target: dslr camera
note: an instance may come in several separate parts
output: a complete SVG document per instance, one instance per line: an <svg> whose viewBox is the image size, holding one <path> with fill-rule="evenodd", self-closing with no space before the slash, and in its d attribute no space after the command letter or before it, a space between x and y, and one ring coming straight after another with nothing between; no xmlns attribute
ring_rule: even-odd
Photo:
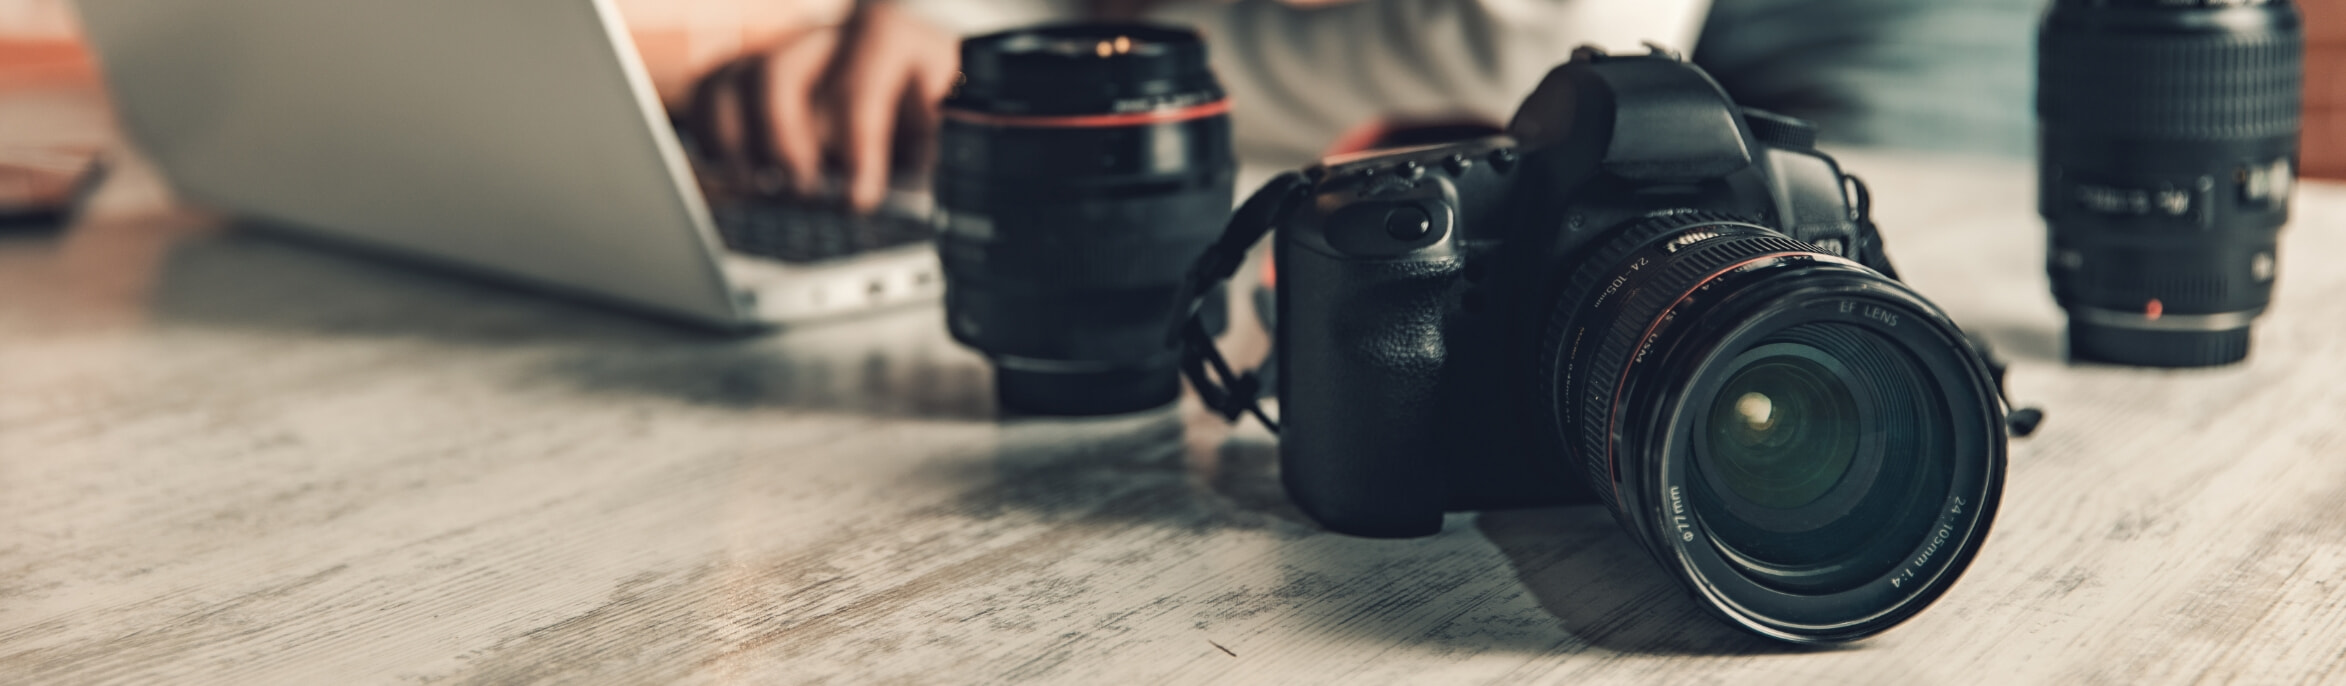
<svg viewBox="0 0 2346 686"><path fill-rule="evenodd" d="M1200 266L1201 279L1228 273L1228 249L1275 227L1277 396L1283 482L1294 503L1330 530L1363 536L1404 537L1437 533L1446 511L1599 502L1703 604L1735 625L1789 642L1840 642L1871 635L1909 618L1945 591L1974 556L1993 518L2005 469L2005 415L1997 372L1944 313L1896 278L1869 217L1864 187L1814 146L1815 128L1799 120L1737 107L1707 74L1665 51L1616 57L1585 47L1550 73L1516 112L1506 136L1328 160L1271 182L1234 216L1229 237ZM1248 403L1250 376L1222 389L1191 365L1208 404Z"/></svg>

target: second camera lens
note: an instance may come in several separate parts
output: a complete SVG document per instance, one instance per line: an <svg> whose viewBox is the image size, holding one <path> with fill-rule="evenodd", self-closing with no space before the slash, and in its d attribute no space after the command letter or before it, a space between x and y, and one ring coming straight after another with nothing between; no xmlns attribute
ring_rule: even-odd
<svg viewBox="0 0 2346 686"><path fill-rule="evenodd" d="M2069 315L2069 351L2074 358L2143 366L2184 367L2234 363L2248 354L2250 325L2268 304L2276 276L2278 230L2286 221L2299 129L2303 48L2299 12L2286 0L2059 0L2047 14L2040 37L2038 108L2041 121L2040 208L2050 231L2046 264L2056 299Z"/></svg>
<svg viewBox="0 0 2346 686"><path fill-rule="evenodd" d="M998 401L1011 413L1110 414L1159 407L1177 398L1179 350L1165 340L1186 270L1218 235L1231 206L1235 168L1226 99L1207 65L1204 45L1188 30L1136 25L1065 25L1011 31L969 39L962 46L963 80L944 104L937 192L940 255L945 274L948 327L956 339L986 354L995 366ZM1221 300L1208 298L1208 320L1219 320Z"/></svg>

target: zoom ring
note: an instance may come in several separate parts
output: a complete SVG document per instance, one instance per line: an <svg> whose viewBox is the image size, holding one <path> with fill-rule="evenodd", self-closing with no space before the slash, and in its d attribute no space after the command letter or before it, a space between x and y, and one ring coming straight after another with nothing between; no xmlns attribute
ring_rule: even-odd
<svg viewBox="0 0 2346 686"><path fill-rule="evenodd" d="M2039 66L2039 112L2047 121L2074 122L2071 131L2093 131L2105 136L2185 140L2216 140L2296 135L2300 122L2302 38L2284 33L2249 37L2047 33L2043 38Z"/></svg>
<svg viewBox="0 0 2346 686"><path fill-rule="evenodd" d="M1551 413L1550 447L1569 453L1578 445L1574 435L1578 421L1573 384L1558 374L1573 364L1578 345L1594 343L1570 338L1579 335L1572 325L1588 295L1602 278L1609 279L1622 261L1658 236L1675 233L1692 225L1715 223L1741 223L1746 220L1721 213L1700 211L1646 220L1634 225L1618 236L1602 242L1603 246L1571 272L1560 299L1551 305L1550 321L1543 327L1533 404L1546 404ZM1592 488L1609 507L1617 507L1612 489L1608 487ZM1586 483L1596 486L1609 486L1608 475L1599 467ZM1584 466L1598 466L1595 460L1583 460Z"/></svg>

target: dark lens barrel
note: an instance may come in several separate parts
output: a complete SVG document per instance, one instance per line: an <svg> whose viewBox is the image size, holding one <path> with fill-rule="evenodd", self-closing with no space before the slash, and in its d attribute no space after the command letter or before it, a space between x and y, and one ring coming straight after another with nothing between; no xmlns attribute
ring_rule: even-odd
<svg viewBox="0 0 2346 686"><path fill-rule="evenodd" d="M2295 177L2302 76L2302 40L2299 14L2287 0L2059 0L2046 15L2039 42L2038 110L2041 122L2040 210L2049 225L2048 268L2056 300L2068 311L2070 352L2079 359L2148 366L2203 366L2236 362L2248 353L2250 323L2267 306L2276 275L2277 239Z"/></svg>
<svg viewBox="0 0 2346 686"><path fill-rule="evenodd" d="M1021 29L972 38L962 44L961 55L962 81L958 84L947 105L965 111L995 114L1064 115L1146 112L1219 101L1224 93L1208 66L1206 47L1194 32L1179 28L1139 24L1070 24Z"/></svg>
<svg viewBox="0 0 2346 686"><path fill-rule="evenodd" d="M963 79L946 101L935 190L949 329L956 339L988 355L995 364L998 399L1007 411L1045 414L1109 414L1149 409L1172 401L1179 393L1178 350L1165 341L1185 271L1218 235L1231 206L1235 166L1224 94L1206 66L1205 46L1188 30L1142 25L1063 25L1011 31L969 39L962 44ZM1220 314L1220 299L1208 298L1209 318Z"/></svg>
<svg viewBox="0 0 2346 686"><path fill-rule="evenodd" d="M1557 436L1579 456L1591 484L1625 526L1716 613L1755 632L1797 642L1851 641L1892 627L1931 604L1966 569L1991 523L2004 472L2003 414L1984 363L1945 316L1897 281L1758 225L1704 212L1645 220L1608 240L1573 273L1547 324L1541 371Z"/></svg>

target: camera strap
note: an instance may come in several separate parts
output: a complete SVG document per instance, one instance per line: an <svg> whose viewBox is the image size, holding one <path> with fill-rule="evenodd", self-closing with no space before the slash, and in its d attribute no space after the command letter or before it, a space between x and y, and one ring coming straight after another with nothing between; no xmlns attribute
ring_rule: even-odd
<svg viewBox="0 0 2346 686"><path fill-rule="evenodd" d="M2045 414L2041 407L2022 407L2012 400L2006 383L2009 365L1994 353L1992 348L1986 340L1974 334L1966 333L1967 342L1987 365L2000 399L2007 408L2006 429L2013 437L2027 437L2034 433L2044 420Z"/></svg>
<svg viewBox="0 0 2346 686"><path fill-rule="evenodd" d="M1311 183L1301 174L1290 170L1273 178L1234 211L1222 234L1191 267L1177 296L1177 312L1183 313L1168 336L1168 343L1182 347L1181 368L1205 405L1229 421L1250 413L1275 433L1279 427L1262 409L1259 400L1266 391L1256 369L1236 373L1215 345L1215 340L1198 314L1207 296L1217 292L1216 287L1232 279L1244 262L1249 250L1289 215L1297 203L1307 198Z"/></svg>

